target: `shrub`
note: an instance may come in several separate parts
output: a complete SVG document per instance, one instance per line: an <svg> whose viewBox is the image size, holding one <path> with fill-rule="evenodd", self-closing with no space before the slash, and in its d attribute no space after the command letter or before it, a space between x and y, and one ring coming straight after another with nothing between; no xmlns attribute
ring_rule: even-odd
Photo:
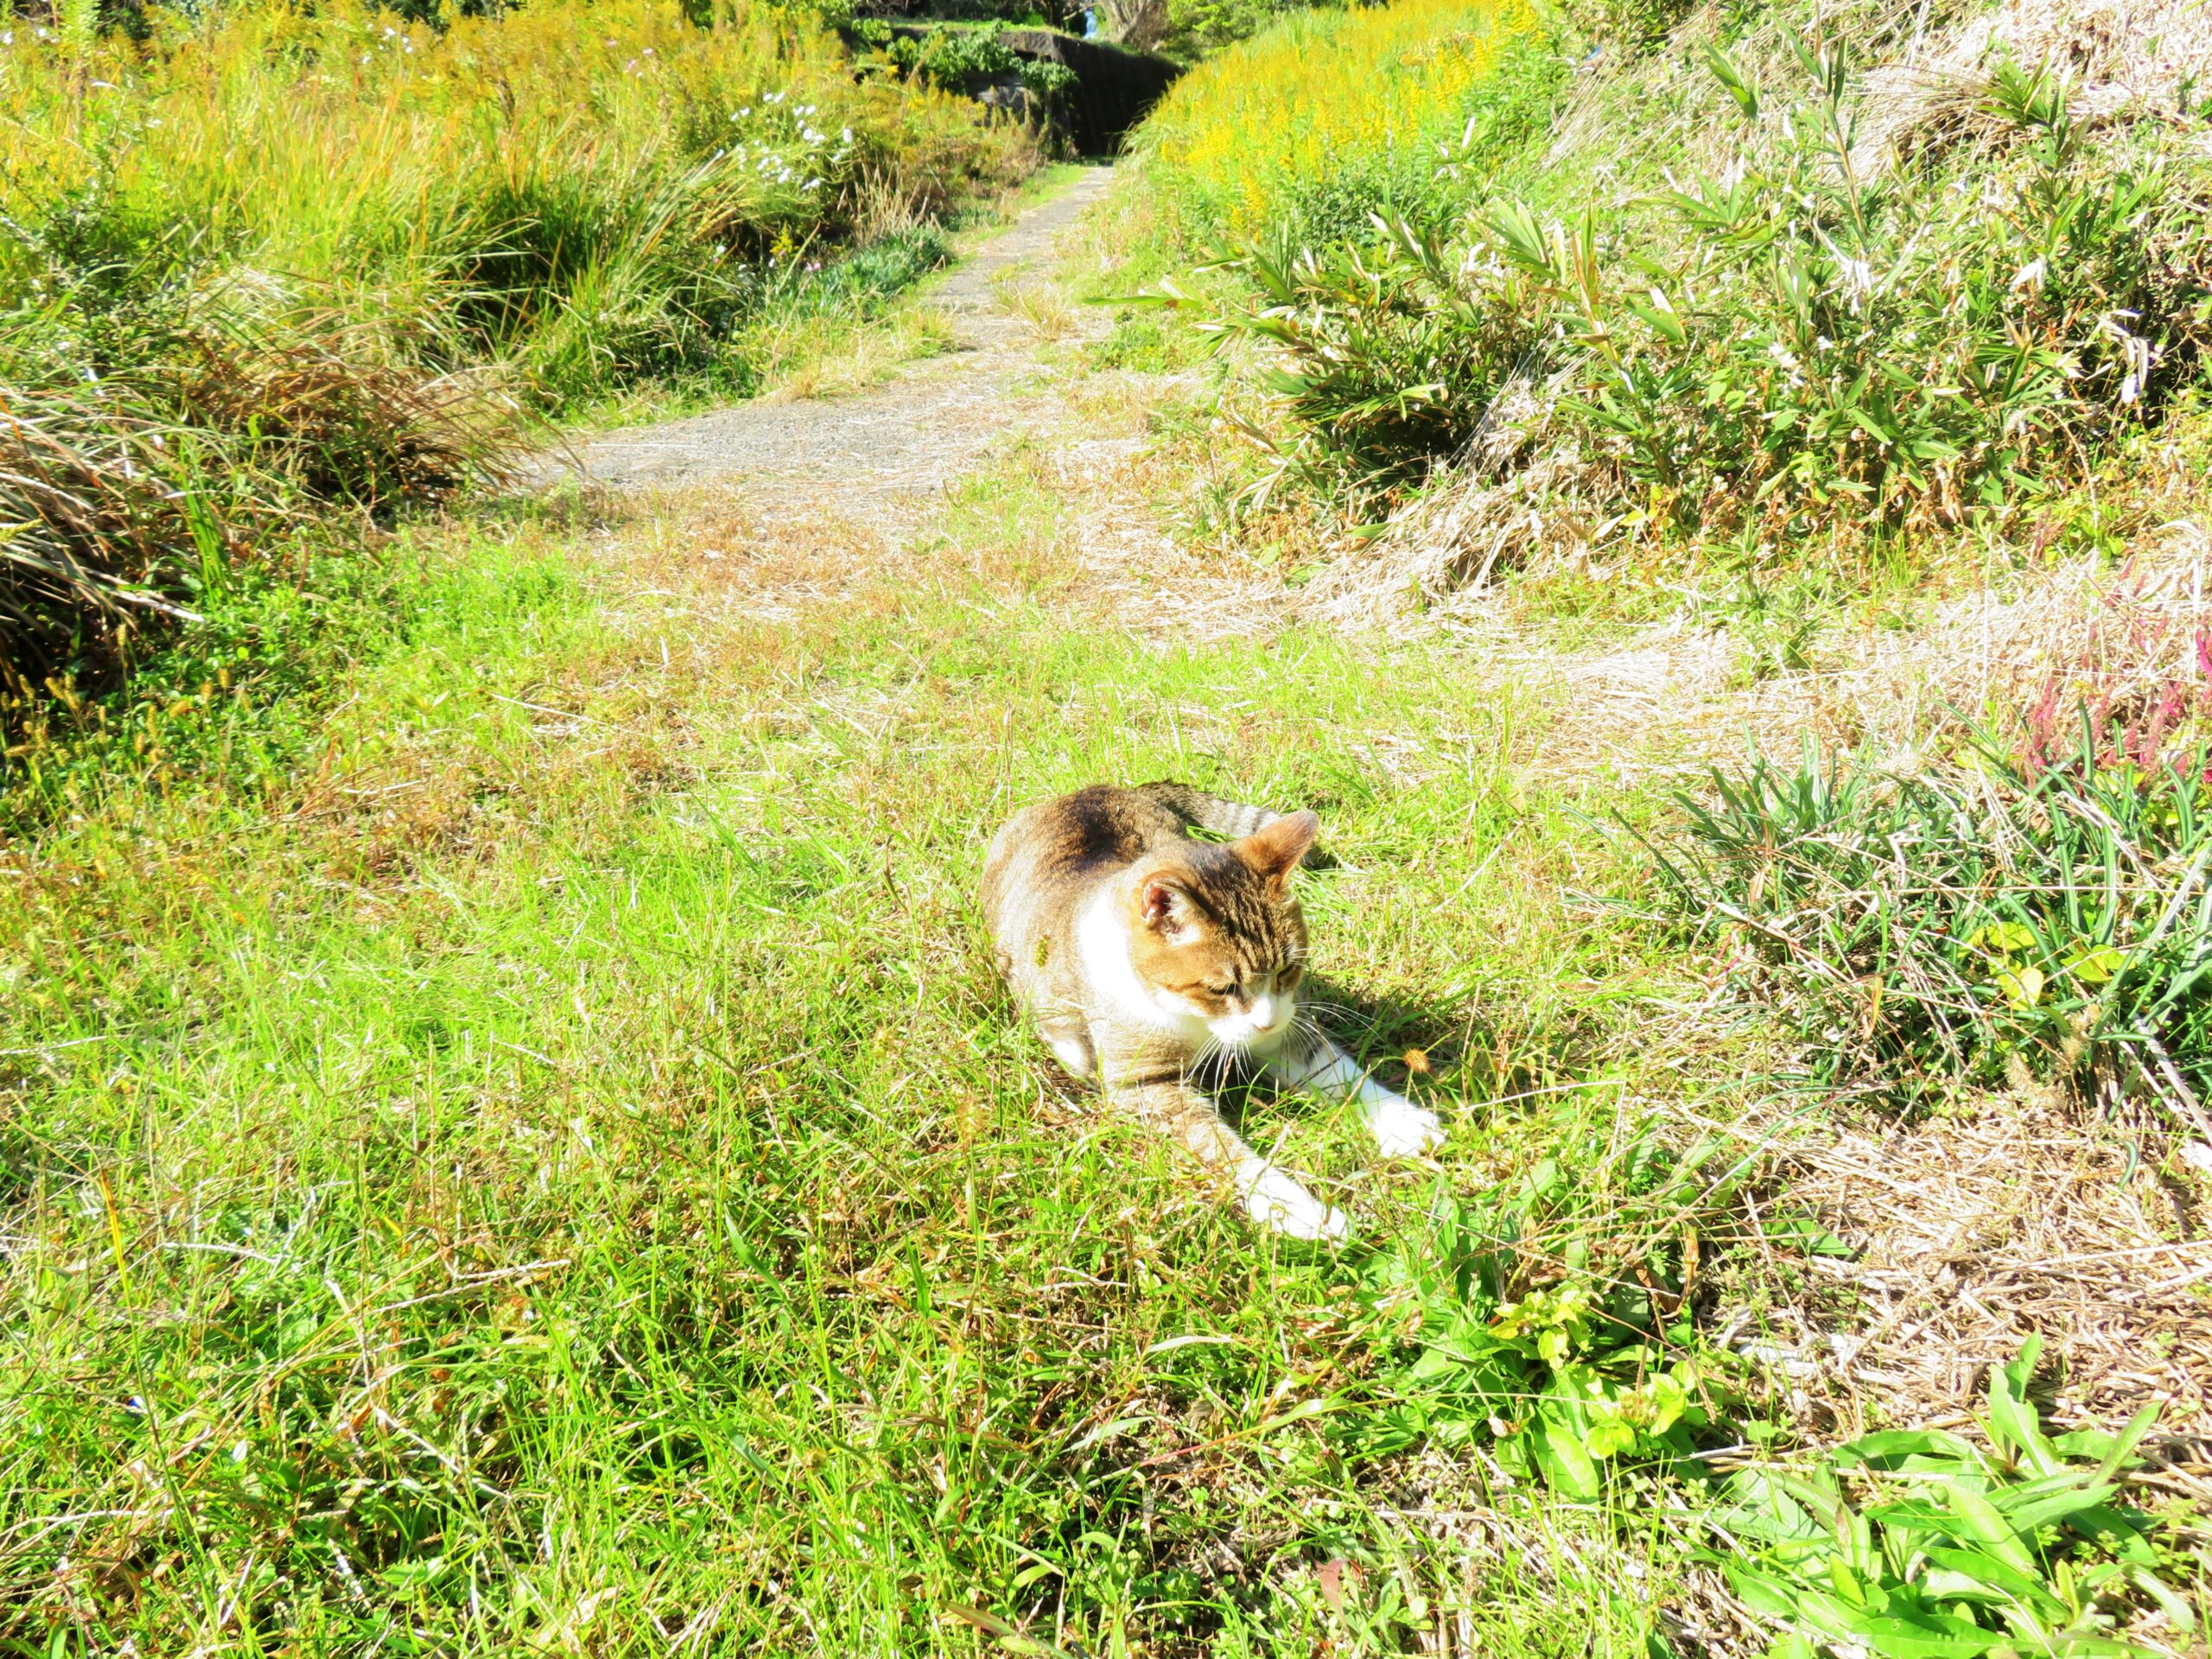
<svg viewBox="0 0 2212 1659"><path fill-rule="evenodd" d="M1571 448L1624 510L1690 533L1779 535L1835 524L1885 528L1939 522L2069 487L2200 376L2212 318L2212 175L2200 154L2149 123L2092 141L2071 114L2063 77L1999 61L1979 113L1980 143L1935 146L1882 168L1856 146L1845 59L1834 44L1801 51L1808 92L1776 120L1747 75L1716 49L1707 60L1750 124L1725 168L1669 189L1656 207L1625 197L1562 218L1467 181L1474 203L1450 237L1394 216L1357 242L1247 256L1252 289L1214 326L1270 345L1285 451L1367 481L1406 482L1465 445L1516 373L1542 385L1553 448Z"/></svg>
<svg viewBox="0 0 2212 1659"><path fill-rule="evenodd" d="M967 25L938 25L920 36L897 33L882 19L863 18L851 24L849 30L855 39L882 50L887 61L906 74L953 91L973 93L992 80L1015 79L1040 111L1048 110L1053 99L1067 94L1077 83L1076 73L1064 63L1021 57L1004 43L1005 22L995 21Z"/></svg>
<svg viewBox="0 0 2212 1659"><path fill-rule="evenodd" d="M2074 742L2032 729L2014 750L1980 736L1952 768L1897 774L1842 760L1784 769L1762 759L1737 778L1715 774L1711 798L1682 798L1681 828L1649 843L1667 909L1695 935L1734 934L1744 948L1742 987L1773 1006L1816 1079L1914 1099L1958 1078L1993 1082L2012 1060L2042 1074L2148 1095L2197 1132L2207 1133L2198 1101L2212 1078L2212 785L2202 745L2187 735L2212 702L2212 671L2132 709L2085 714Z"/></svg>
<svg viewBox="0 0 2212 1659"><path fill-rule="evenodd" d="M1368 488L1419 481L1434 459L1464 448L1511 375L1527 370L1545 341L1541 315L1510 290L1471 290L1460 279L1458 256L1402 218L1384 220L1386 241L1363 248L1350 243L1289 252L1255 249L1232 264L1252 283L1254 308L1218 315L1200 327L1225 339L1246 338L1272 349L1257 378L1289 417L1294 439L1278 452L1285 466L1325 486L1348 473Z"/></svg>
<svg viewBox="0 0 2212 1659"><path fill-rule="evenodd" d="M1147 16L1151 26L1133 30L1130 43L1151 48L1184 62L1196 62L1257 34L1287 14L1306 10L1331 9L1332 0L1151 0L1148 5L1115 5L1109 0L1109 11L1138 11Z"/></svg>
<svg viewBox="0 0 2212 1659"><path fill-rule="evenodd" d="M1527 211L1499 202L1486 212L1490 245L1549 303L1574 345L1565 390L1571 412L1631 490L1664 493L1687 523L1723 527L1751 515L1783 522L1808 508L1881 522L1960 518L1966 508L2065 483L2196 375L2211 315L2212 251L2200 169L2130 138L2093 151L2069 116L2061 79L2000 66L1990 101L2001 136L1962 168L1905 166L1871 180L1853 156L1841 48L1803 56L1814 92L1773 134L1745 144L1730 172L1672 194L1677 245L1628 252L1600 274L1592 230L1540 238ZM1758 95L1717 52L1713 67L1756 115Z"/></svg>

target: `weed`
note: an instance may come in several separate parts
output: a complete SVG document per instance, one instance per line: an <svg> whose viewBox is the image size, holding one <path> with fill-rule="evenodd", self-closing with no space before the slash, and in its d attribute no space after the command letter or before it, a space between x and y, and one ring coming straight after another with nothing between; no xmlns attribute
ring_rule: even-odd
<svg viewBox="0 0 2212 1659"><path fill-rule="evenodd" d="M2004 1651L2153 1656L2166 1647L2125 1639L2115 1631L2115 1612L2132 1602L2156 1607L2172 1632L2194 1631L2199 1621L2188 1601L2163 1578L2150 1516L2123 1502L2120 1478L2159 1411L2148 1405L2117 1435L2091 1430L2052 1436L2044 1432L2027 1391L2043 1344L2031 1337L2017 1359L1990 1370L1986 1451L1956 1433L1937 1429L1882 1431L1835 1449L1822 1467L1803 1475L1759 1468L1739 1474L1710 1522L1729 1551L1715 1557L1744 1603L1789 1632L1775 1652L1806 1657L1821 1651L1951 1659ZM1847 1482L1869 1495L1854 1502Z"/></svg>
<svg viewBox="0 0 2212 1659"><path fill-rule="evenodd" d="M2024 754L1984 735L1968 743L1955 768L1895 772L1836 759L1788 769L1761 759L1738 777L1714 776L1712 799L1681 798L1682 829L1653 844L1656 873L1672 913L1699 933L1732 932L1743 944L1751 979L1798 1038L1815 1077L1914 1097L1942 1090L1955 1077L1993 1082L2013 1056L2044 1075L2077 1077L2099 1089L2141 1088L2191 1128L2205 1128L2196 1098L2212 1079L2212 1021L2203 985L2212 971L2212 895L2202 887L2212 850L2204 756L2195 747L2139 766L2127 752L2147 741L2085 711L2076 741L2056 756L2039 733Z"/></svg>
<svg viewBox="0 0 2212 1659"><path fill-rule="evenodd" d="M1001 308L1020 318L1038 339L1048 341L1064 339L1075 329L1075 315L1064 290L1052 283L1026 278L1014 272L994 281L994 294Z"/></svg>
<svg viewBox="0 0 2212 1659"><path fill-rule="evenodd" d="M1273 226L1242 263L1251 286L1222 302L1211 328L1258 344L1281 454L1323 488L1349 481L1355 515L1424 480L1429 463L1459 458L1516 381L1534 387L1543 410L1541 454L1569 454L1609 522L1656 537L1886 535L2056 499L2197 384L2212 308L2212 254L2202 158L2150 123L2093 139L2074 116L2062 73L1999 63L1982 110L1986 141L1961 155L1936 149L1878 171L1856 141L1853 73L1840 42L1818 39L1799 51L1799 93L1777 118L1766 92L1717 47L1705 59L1743 121L1743 137L1721 172L1670 182L1656 218L1639 196L1592 200L1571 213L1548 213L1473 167L1442 166L1419 212L1392 206L1358 237L1316 232L1290 200L1267 200L1246 223ZM1436 201L1471 203L1455 232L1440 232Z"/></svg>
<svg viewBox="0 0 2212 1659"><path fill-rule="evenodd" d="M1167 212L1169 231L1188 246L1232 245L1279 226L1294 238L1319 238L1359 231L1377 209L1422 219L1437 194L1433 176L1446 157L1473 166L1541 125L1558 68L1533 15L1516 4L1469 3L1469 0L1406 0L1387 8L1294 14L1255 39L1229 48L1180 79L1136 135L1147 186Z"/></svg>
<svg viewBox="0 0 2212 1659"><path fill-rule="evenodd" d="M1368 1410L1345 1421L1341 1443L1366 1455L1421 1446L1486 1446L1503 1466L1580 1503L1598 1500L1609 1464L1675 1464L1694 1454L1699 1433L1740 1412L1727 1387L1702 1369L1685 1301L1697 1268L1696 1231L1727 1211L1744 1172L1715 1142L1676 1154L1649 1141L1585 1151L1614 1165L1601 1185L1610 1205L1602 1236L1589 1231L1589 1187L1576 1192L1566 1174L1573 1152L1558 1146L1487 1202L1446 1201L1425 1233L1380 1255L1365 1268L1367 1305L1388 1360L1374 1370Z"/></svg>

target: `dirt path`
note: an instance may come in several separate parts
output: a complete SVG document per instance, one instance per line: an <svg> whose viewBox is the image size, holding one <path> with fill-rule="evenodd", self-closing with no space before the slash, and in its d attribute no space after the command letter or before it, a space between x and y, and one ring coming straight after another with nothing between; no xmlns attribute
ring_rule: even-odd
<svg viewBox="0 0 2212 1659"><path fill-rule="evenodd" d="M1144 410L1173 393L1168 377L1087 368L1065 348L1111 329L1106 312L1073 302L1058 281L1069 265L1062 238L1112 188L1112 168L1098 167L1030 208L917 299L948 315L953 349L902 365L886 383L855 396L763 399L677 421L610 431L581 445L543 475L581 476L601 489L669 498L654 514L658 555L689 567L711 559L727 601L757 615L787 617L853 589L895 564L910 564L947 492L1029 445L1024 461L1065 505L1058 536L1063 567L1082 574L1063 598L1130 632L1160 642L1271 634L1292 614L1291 594L1241 566L1177 544L1164 525L1166 503L1145 473Z"/></svg>
<svg viewBox="0 0 2212 1659"><path fill-rule="evenodd" d="M578 459L588 480L607 489L662 488L721 482L772 484L795 505L857 518L907 519L921 499L933 499L946 483L974 469L992 442L1013 429L1053 419L1065 411L1064 401L1036 384L1039 341L1036 332L1003 303L1003 291L1049 263L1057 237L1103 194L1111 181L1110 168L1088 168L1070 188L1032 207L925 295L950 316L956 344L950 353L906 365L887 384L860 395L831 399L760 400L671 423L611 431L582 447Z"/></svg>
<svg viewBox="0 0 2212 1659"><path fill-rule="evenodd" d="M1271 635L1300 617L1367 639L1377 651L1413 634L1452 658L1454 674L1480 677L1507 693L1535 693L1549 705L1547 769L1637 772L1740 753L1746 723L1792 734L1814 721L1802 677L1746 691L1730 683L1733 650L1724 635L1667 624L1634 639L1563 652L1527 636L1516 618L1472 594L1425 618L1335 615L1245 563L1177 543L1162 521L1173 506L1143 475L1147 443L1136 410L1171 394L1160 377L1088 371L1052 346L1110 327L1101 309L1071 304L1053 283L1067 264L1058 242L1112 188L1113 169L1100 166L1027 210L917 298L950 318L953 349L902 365L884 384L854 396L760 399L688 418L603 433L549 469L614 492L668 493L659 551L686 565L709 559L754 614L789 616L904 558L950 488L980 474L1022 440L1034 446L1031 463L1068 504L1061 551L1084 574L1078 602L1124 630L1163 643ZM1023 295L1052 295L1051 327L1020 302ZM746 522L741 532L722 522L734 506Z"/></svg>

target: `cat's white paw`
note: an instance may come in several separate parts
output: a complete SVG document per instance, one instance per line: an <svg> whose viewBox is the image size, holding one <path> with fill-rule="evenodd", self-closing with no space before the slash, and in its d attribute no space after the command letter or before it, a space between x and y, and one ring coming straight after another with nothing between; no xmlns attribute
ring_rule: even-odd
<svg viewBox="0 0 2212 1659"><path fill-rule="evenodd" d="M1410 1157L1437 1151L1446 1143L1446 1131L1437 1115L1402 1096L1390 1093L1366 1105L1367 1121L1379 1152L1386 1157Z"/></svg>
<svg viewBox="0 0 2212 1659"><path fill-rule="evenodd" d="M1064 1068L1071 1077L1081 1079L1090 1077L1095 1058L1089 1041L1082 1036L1056 1036L1047 1033L1045 1039Z"/></svg>
<svg viewBox="0 0 2212 1659"><path fill-rule="evenodd" d="M1295 1178L1264 1163L1248 1171L1241 1181L1248 1214L1257 1224L1300 1240L1336 1243L1349 1237L1350 1225L1345 1216L1312 1196Z"/></svg>

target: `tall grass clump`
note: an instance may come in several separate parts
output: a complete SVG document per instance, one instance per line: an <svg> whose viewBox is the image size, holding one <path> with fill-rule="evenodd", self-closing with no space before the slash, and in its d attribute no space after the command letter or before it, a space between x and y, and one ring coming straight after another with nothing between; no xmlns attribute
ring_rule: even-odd
<svg viewBox="0 0 2212 1659"><path fill-rule="evenodd" d="M1013 176L1028 160L1019 135L984 129L964 103L920 87L856 83L834 37L772 14L736 16L704 30L662 0L619 0L609 5L546 7L430 27L353 5L307 10L281 3L226 10L201 28L168 23L145 48L111 37L81 49L60 41L22 47L0 91L10 236L0 245L0 294L19 310L60 306L69 321L172 300L208 320L340 317L358 328L353 354L454 366L496 359L522 372L534 397L564 409L638 376L708 368L779 261L849 233L861 182L886 176L931 207Z"/></svg>
<svg viewBox="0 0 2212 1659"><path fill-rule="evenodd" d="M1418 217L1436 196L1439 165L1456 152L1520 137L1541 125L1558 69L1535 14L1520 0L1402 0L1388 7L1294 13L1205 62L1178 82L1138 135L1146 177L1173 235L1194 249L1264 234L1324 238L1355 232L1378 209Z"/></svg>
<svg viewBox="0 0 2212 1659"><path fill-rule="evenodd" d="M1738 776L1715 774L1708 798L1682 797L1679 830L1652 842L1656 884L1667 910L1698 934L1735 938L1743 990L1774 1007L1817 1080L1914 1101L1961 1078L1986 1084L2025 1072L2158 1103L2177 1127L2212 1135L2201 1100L2212 1078L2212 782L2198 717L2212 683L2212 652L2199 640L2197 672L2128 709L2085 709L2072 733L2049 702L2031 711L2019 741L1979 734L1952 763L1901 770L1839 758L1789 767L1761 758Z"/></svg>
<svg viewBox="0 0 2212 1659"><path fill-rule="evenodd" d="M666 0L621 0L423 22L362 6L255 2L201 14L149 13L143 36L23 23L0 60L0 443L13 460L0 482L0 690L20 707L63 681L112 672L152 621L184 614L196 572L264 546L283 525L337 505L383 516L494 476L525 418L570 416L638 383L683 383L742 394L758 386L764 319L806 300L818 277L861 308L838 249L866 238L870 203L896 197L920 219L869 252L859 276L906 281L943 257L929 214L1016 177L1034 158L1025 134L984 126L969 104L921 86L857 83L832 35L786 13L734 11L702 28Z"/></svg>

